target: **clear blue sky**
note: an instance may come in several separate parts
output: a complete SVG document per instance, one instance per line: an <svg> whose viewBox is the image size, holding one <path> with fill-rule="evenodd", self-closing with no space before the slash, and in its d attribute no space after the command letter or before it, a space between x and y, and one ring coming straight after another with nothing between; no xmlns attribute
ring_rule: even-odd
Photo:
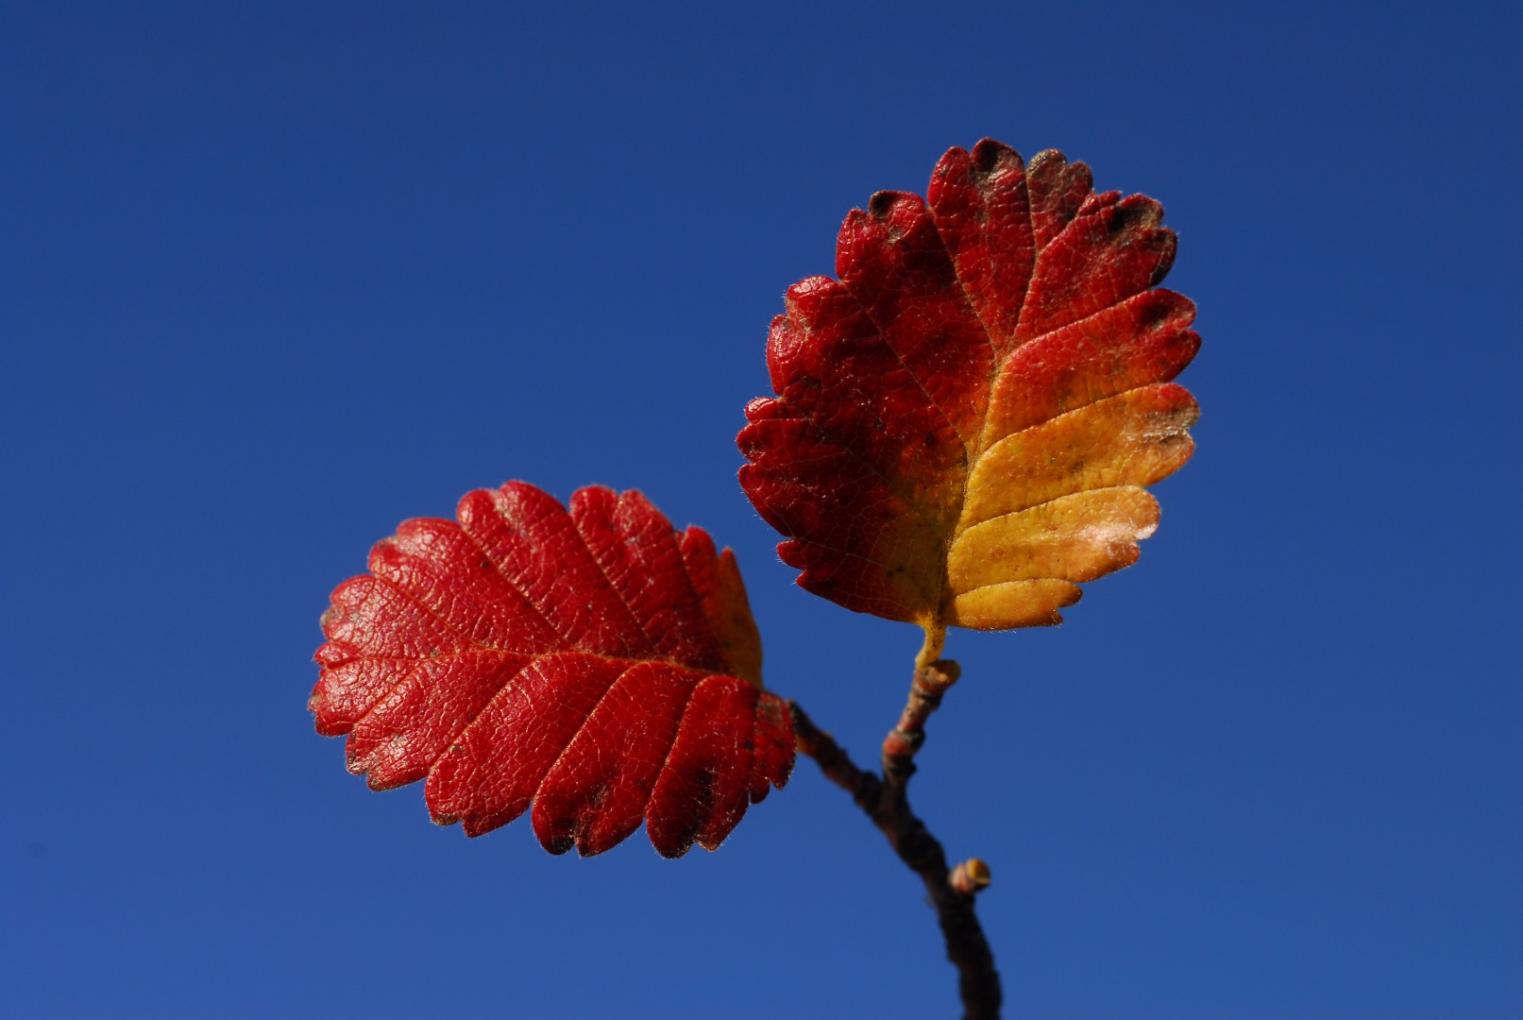
<svg viewBox="0 0 1523 1020"><path fill-rule="evenodd" d="M917 883L809 761L716 852L663 862L640 836L601 858L547 857L522 821L475 842L429 824L418 786L378 796L343 771L341 742L316 737L304 707L325 596L401 518L449 514L463 491L518 476L563 497L589 481L643 489L679 523L699 522L737 550L766 642L766 677L867 760L901 703L918 632L840 610L797 589L735 481L742 404L766 389L762 341L787 283L831 268L836 225L876 188L922 189L939 153L992 134L1028 154L1052 145L1093 165L1099 185L1156 195L1182 239L1170 284L1198 301L1204 349L1183 380L1203 403L1196 459L1159 489L1165 521L1136 568L1094 585L1059 630L952 637L966 677L933 723L914 797L954 855L987 857L996 882L981 902L1015 1016L1038 1018L1516 1018L1523 1015L1523 803L1520 791L1520 253L1519 14L1504 4L808 6L577 9L569 5L11 4L0 7L0 261L3 745L9 764L0 847L0 1015L941 1017L953 1013L953 978Z"/></svg>

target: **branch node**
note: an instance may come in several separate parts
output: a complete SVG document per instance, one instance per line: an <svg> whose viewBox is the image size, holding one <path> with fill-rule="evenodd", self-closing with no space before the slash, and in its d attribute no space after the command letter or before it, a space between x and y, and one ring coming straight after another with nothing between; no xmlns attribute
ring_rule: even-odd
<svg viewBox="0 0 1523 1020"><path fill-rule="evenodd" d="M924 742L925 735L923 731L907 732L901 729L895 728L886 735L882 745L882 753L885 759L911 758Z"/></svg>
<svg viewBox="0 0 1523 1020"><path fill-rule="evenodd" d="M927 696L940 696L960 679L960 666L955 660L939 659L917 670L915 684Z"/></svg>

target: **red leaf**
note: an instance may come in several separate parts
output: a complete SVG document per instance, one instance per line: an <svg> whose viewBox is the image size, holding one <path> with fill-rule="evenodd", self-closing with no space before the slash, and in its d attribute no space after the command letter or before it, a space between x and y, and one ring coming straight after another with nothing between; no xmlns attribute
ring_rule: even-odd
<svg viewBox="0 0 1523 1020"><path fill-rule="evenodd" d="M805 588L852 609L920 624L927 631L926 657L935 657L948 625L995 629L1058 622L1058 609L1079 598L1078 583L1130 564L1157 522L1157 504L1143 488L1177 469L1194 449L1186 431L1197 415L1191 395L1171 382L1199 347L1189 300L1154 286L1171 266L1176 238L1160 224L1163 209L1147 197L1092 192L1089 169L1049 149L1025 165L1014 150L986 138L970 152L952 148L937 165L926 198L884 191L846 217L837 241L837 279L811 277L791 287L770 332L767 361L775 397L752 401L738 443L750 462L739 472L743 487L762 516L787 537L778 550Z"/></svg>
<svg viewBox="0 0 1523 1020"><path fill-rule="evenodd" d="M347 765L380 790L427 778L426 797L433 818L443 825L459 820L472 837L509 822L531 805L534 831L547 851L597 854L625 839L645 818L652 843L665 856L680 856L695 842L717 848L752 804L787 781L795 749L789 713L782 700L760 688L760 644L734 557L694 526L679 534L642 494L589 486L573 494L570 512L533 485L512 481L496 491L476 490L461 499L456 521L411 519L372 549L368 573L339 585L321 622L327 642L316 653L321 673L309 703L320 734L348 734Z"/></svg>

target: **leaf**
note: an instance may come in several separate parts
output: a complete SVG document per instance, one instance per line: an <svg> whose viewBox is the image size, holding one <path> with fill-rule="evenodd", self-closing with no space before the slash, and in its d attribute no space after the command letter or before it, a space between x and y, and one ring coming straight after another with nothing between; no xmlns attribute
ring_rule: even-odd
<svg viewBox="0 0 1523 1020"><path fill-rule="evenodd" d="M651 842L665 857L681 856L695 841L713 850L771 786L784 786L792 765L794 742L787 706L760 686L761 647L733 554L694 526L680 534L640 492L588 487L574 493L568 511L535 486L511 481L498 490L475 490L460 500L456 521L414 518L372 549L368 574L341 583L321 621L326 641L315 654L321 672L309 703L320 734L348 734L347 766L381 790L427 778L426 799L435 822L460 822L471 837L508 823L530 807L534 831L547 851L597 854L622 841L645 819Z"/></svg>
<svg viewBox="0 0 1523 1020"><path fill-rule="evenodd" d="M1131 564L1158 521L1158 504L1143 488L1181 467L1194 448L1187 431L1199 414L1190 393L1168 381L1184 368L1199 347L1191 301L1155 286L1167 273L1175 252L1175 234L1161 226L1162 206L1147 197L1093 192L1089 168L1048 149L1025 166L1016 151L986 138L970 152L954 147L935 167L926 200L908 193L880 192L845 218L837 240L837 280L816 275L792 286L771 328L766 357L775 397L752 400L738 442L748 461L740 481L761 516L787 537L778 550L805 588L851 609L920 624L927 632L926 660L938 653L947 625L995 629L1058 623L1059 609L1079 599L1078 584Z"/></svg>

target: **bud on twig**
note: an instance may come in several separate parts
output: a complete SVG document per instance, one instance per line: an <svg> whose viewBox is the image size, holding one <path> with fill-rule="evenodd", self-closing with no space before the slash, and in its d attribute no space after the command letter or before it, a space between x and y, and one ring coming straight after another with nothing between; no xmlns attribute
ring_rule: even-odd
<svg viewBox="0 0 1523 1020"><path fill-rule="evenodd" d="M972 896L980 892L992 882L992 875L989 867L985 861L975 857L961 862L949 874L948 883L955 890L963 895Z"/></svg>

